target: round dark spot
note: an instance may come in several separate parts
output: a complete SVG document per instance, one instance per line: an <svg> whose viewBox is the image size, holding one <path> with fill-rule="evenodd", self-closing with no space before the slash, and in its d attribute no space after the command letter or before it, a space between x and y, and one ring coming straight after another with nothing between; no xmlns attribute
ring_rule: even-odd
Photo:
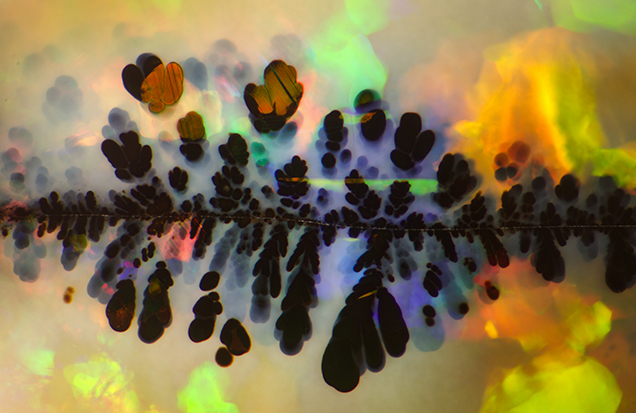
<svg viewBox="0 0 636 413"><path fill-rule="evenodd" d="M429 305L425 305L422 310L423 314L427 317L431 317L431 318L436 316L436 312L433 306Z"/></svg>
<svg viewBox="0 0 636 413"><path fill-rule="evenodd" d="M382 137L386 128L386 116L384 112L380 109L373 109L362 117L360 122L361 130L363 137L367 140L372 142L377 141Z"/></svg>
<svg viewBox="0 0 636 413"><path fill-rule="evenodd" d="M458 308L458 312L462 315L464 315L468 313L469 309L469 307L467 303L463 302L459 304Z"/></svg>
<svg viewBox="0 0 636 413"><path fill-rule="evenodd" d="M505 153L501 152L495 156L494 161L495 165L499 168L507 166L509 162L509 158L508 157Z"/></svg>
<svg viewBox="0 0 636 413"><path fill-rule="evenodd" d="M348 149L344 149L340 154L340 160L343 164L347 164L351 161L352 157L352 154L350 150Z"/></svg>
<svg viewBox="0 0 636 413"><path fill-rule="evenodd" d="M220 347L217 351L216 353L215 360L219 366L224 367L229 367L233 362L233 356L226 347Z"/></svg>
<svg viewBox="0 0 636 413"><path fill-rule="evenodd" d="M370 89L365 89L360 92L356 97L354 101L354 107L357 113L361 113L373 107L376 102L380 99L380 95L377 91Z"/></svg>
<svg viewBox="0 0 636 413"><path fill-rule="evenodd" d="M425 321L426 325L430 327L433 327L435 324L435 320L433 318L427 317L426 316Z"/></svg>
<svg viewBox="0 0 636 413"><path fill-rule="evenodd" d="M524 163L528 158L531 152L530 146L524 142L520 141L516 141L508 148L508 153L512 159L520 163Z"/></svg>
<svg viewBox="0 0 636 413"><path fill-rule="evenodd" d="M201 279L199 287L202 291L210 291L216 288L220 281L220 274L216 271L212 271L205 273Z"/></svg>
<svg viewBox="0 0 636 413"><path fill-rule="evenodd" d="M508 177L507 172L507 168L505 167L499 167L495 172L495 178L499 181L506 181Z"/></svg>
<svg viewBox="0 0 636 413"><path fill-rule="evenodd" d="M322 164L325 168L330 169L336 166L336 160L335 156L331 153L327 153L323 156L322 160Z"/></svg>

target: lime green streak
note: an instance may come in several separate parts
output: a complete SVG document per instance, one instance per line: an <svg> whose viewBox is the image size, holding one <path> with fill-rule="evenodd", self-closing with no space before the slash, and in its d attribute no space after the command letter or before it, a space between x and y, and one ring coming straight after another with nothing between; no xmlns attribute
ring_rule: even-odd
<svg viewBox="0 0 636 413"><path fill-rule="evenodd" d="M408 181L411 185L410 191L415 195L423 195L431 193L437 190L437 181L434 179L408 179ZM336 191L345 191L346 189L343 180L335 180L319 178L311 178L310 181L311 185L314 186ZM365 179L364 181L371 189L378 190L383 190L389 187L396 179Z"/></svg>
<svg viewBox="0 0 636 413"><path fill-rule="evenodd" d="M215 366L209 362L205 362L193 370L190 376L188 383L183 390L178 393L178 406L180 410L185 413L206 413L210 412L221 413L238 413L238 409L236 405L224 401L220 384L224 381L219 375L220 367Z"/></svg>

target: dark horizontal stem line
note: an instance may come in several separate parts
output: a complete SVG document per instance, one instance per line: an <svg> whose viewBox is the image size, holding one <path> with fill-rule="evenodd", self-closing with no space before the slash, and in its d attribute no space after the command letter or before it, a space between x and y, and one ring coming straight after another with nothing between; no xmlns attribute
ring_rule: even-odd
<svg viewBox="0 0 636 413"><path fill-rule="evenodd" d="M462 231L501 230L516 230L514 231L541 229L592 229L597 230L621 228L636 228L636 224L594 225L536 225L514 226L469 227L417 228L390 228L367 225L349 225L341 223L328 223L320 220L278 216L270 217L251 215L241 215L217 214L208 212L203 214L189 213L175 213L168 215L149 215L88 213L88 214L77 213L59 214L35 214L36 218L42 217L51 218L92 218L96 217L111 218L116 218L124 220L143 220L147 221L159 219L164 219L172 222L211 218L226 220L238 221L247 217L251 220L269 223L273 221L282 222L293 222L302 225L310 225L322 227L333 227L341 229L359 229L364 230L417 232ZM13 221L20 221L27 217L13 217Z"/></svg>

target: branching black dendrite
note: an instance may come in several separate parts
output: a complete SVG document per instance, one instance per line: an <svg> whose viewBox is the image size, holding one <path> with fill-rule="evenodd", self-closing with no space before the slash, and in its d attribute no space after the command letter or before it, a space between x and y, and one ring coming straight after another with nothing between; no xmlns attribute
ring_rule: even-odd
<svg viewBox="0 0 636 413"><path fill-rule="evenodd" d="M308 308L318 306L318 300L315 285L319 270L320 261L318 252L321 242L318 229L314 227L307 227L287 263L286 269L290 274L287 291L281 305L282 313L276 323L276 330L280 333L280 348L286 354L296 354L302 349L303 343L311 337L312 327Z"/></svg>
<svg viewBox="0 0 636 413"><path fill-rule="evenodd" d="M244 287L251 271L253 277L250 317L255 323L269 320L272 299L281 297L281 313L273 331L284 354L297 354L313 333L309 310L318 304L316 285L320 280L320 250L338 244L338 231L347 230L349 238L364 239L366 246L351 268L363 273L338 316L321 364L325 382L342 392L354 389L365 369L380 371L385 363L385 352L394 357L402 356L411 337L399 305L384 283L395 283L394 272L407 281L415 276L429 296L427 300L442 298L456 304L455 268L475 274L483 263L506 268L515 254L529 254L537 272L546 280L557 282L564 280L566 268L560 249L573 237L587 260L597 256L599 238L607 237L605 284L616 293L636 285L636 216L631 195L616 186L610 177L599 178L599 191L578 202L583 189L576 177L567 173L555 186L547 171L525 184L516 164L497 169L501 182L514 177L516 184L501 193L499 210L493 210L494 200L476 192L468 202L478 182L461 154L444 154L437 170L438 189L430 196L415 197L408 181L396 180L385 190L371 189L358 169L352 169L344 179L346 207L332 208L329 191L311 189L308 163L297 155L275 172L275 185L258 188L247 180L250 155L246 139L234 132L217 149L223 163L210 176L215 193L208 201L200 192L177 204L188 190L189 171L175 166L160 178L152 168L152 147L142 144L139 131L126 112L116 108L110 112L101 149L119 179L130 184L127 190L105 194L67 192L61 195L54 191L29 205L13 203L0 208L4 236L11 234L15 246L14 271L23 281L35 281L47 249L39 239L53 233L62 243L61 263L67 271L74 269L89 241L98 242L109 227L117 227L117 236L109 242L87 286L88 294L106 305L106 314L113 331L125 332L134 321L137 276L144 264L154 259L158 249L156 239L177 232L177 241L192 240L192 259L202 260L215 240L215 245L208 272L201 278L200 289L206 293L193 304L194 318L187 333L193 342L207 341L215 330L216 317L224 311L216 288L222 277L228 278L227 261L233 264L238 287ZM282 129L298 106L304 90L296 80L295 68L277 60L266 69L266 76L288 74L288 80L269 76L263 86L249 85L243 94L256 130L265 134ZM176 260L159 261L149 277L138 322L140 339L148 344L159 339L172 320L168 289L172 286ZM420 115L405 112L394 135L395 150L389 156L400 176L417 176L435 143L435 132L423 129ZM381 139L389 122L378 96L367 89L355 99L362 137L373 146ZM190 111L177 125L188 167L205 156L209 160L202 116ZM229 319L221 330L217 362L225 367L250 349L251 339L238 319ZM335 155L345 146L348 134L341 111L331 111L322 122L327 153L321 161L325 169L335 169ZM151 64L124 75L124 83L133 96L141 100L141 86L150 72L163 64L150 54L143 59ZM429 300L422 310L425 325L433 328L437 312ZM529 154L529 146L518 142L512 158L521 163ZM489 299L497 300L501 292L488 280L483 287ZM519 250L507 251L507 237L519 235ZM470 309L466 301L453 308L454 315L463 315ZM340 161L346 165L352 159L350 150L340 152ZM375 178L378 171L368 167L363 174ZM447 210L454 219L434 215ZM295 229L302 234L293 246ZM25 179L13 176L16 185ZM291 253L281 269L289 248Z"/></svg>
<svg viewBox="0 0 636 413"><path fill-rule="evenodd" d="M365 271L364 275L353 288L353 292L347 297L345 306L338 316L333 329L332 336L325 350L322 361L322 370L324 381L341 392L349 392L357 386L361 375L366 368L373 372L381 371L385 363L385 351L393 357L399 357L404 354L410 335L400 308L395 299L382 283L384 275L378 268L374 267ZM378 323L374 322L374 314L377 315Z"/></svg>

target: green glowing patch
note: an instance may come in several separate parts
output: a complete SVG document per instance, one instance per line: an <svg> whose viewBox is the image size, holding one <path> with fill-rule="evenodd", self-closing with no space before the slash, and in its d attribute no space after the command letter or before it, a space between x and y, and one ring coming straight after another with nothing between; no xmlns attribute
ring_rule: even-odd
<svg viewBox="0 0 636 413"><path fill-rule="evenodd" d="M554 22L559 26L575 31L590 31L597 27L601 27L606 29L629 34L636 34L636 2L629 0L607 0L603 1L593 0L553 0L550 4Z"/></svg>
<svg viewBox="0 0 636 413"><path fill-rule="evenodd" d="M481 413L496 412L532 413L536 412L551 413L571 412L586 413L608 413L615 412L622 398L622 393L612 373L593 358L587 356L579 363L572 365L553 359L541 364L534 362L535 372L529 372L520 367L513 369L500 384L490 387L485 391Z"/></svg>
<svg viewBox="0 0 636 413"><path fill-rule="evenodd" d="M378 91L382 94L387 80L387 73L367 38L351 24L351 20L348 16L338 15L324 25L330 29L312 40L317 68L320 72L334 77L337 82L337 89L330 92L336 94L330 98L331 105L345 107L350 106L359 92L365 89L370 89Z"/></svg>
<svg viewBox="0 0 636 413"><path fill-rule="evenodd" d="M52 376L52 372L54 364L55 351L47 350L39 350L28 354L25 358L24 363L31 372L40 376Z"/></svg>
<svg viewBox="0 0 636 413"><path fill-rule="evenodd" d="M221 413L238 413L238 409L236 405L224 401L222 393L220 372L220 368L209 362L205 362L193 370L190 376L188 383L184 389L178 393L178 407L182 412L191 413L206 413L210 412Z"/></svg>
<svg viewBox="0 0 636 413"><path fill-rule="evenodd" d="M584 310L576 314L570 316L567 321L571 329L571 335L568 341L569 345L581 353L585 352L585 347L591 344L599 342L604 339L611 329L611 318L612 314L611 310L600 301L589 307L584 307Z"/></svg>
<svg viewBox="0 0 636 413"><path fill-rule="evenodd" d="M113 411L128 413L138 412L140 408L140 402L135 392L130 390L133 374L129 372L124 372L119 364L104 354L92 355L88 362L69 365L64 368L64 376L67 382L71 385L73 393L81 406L107 407Z"/></svg>

